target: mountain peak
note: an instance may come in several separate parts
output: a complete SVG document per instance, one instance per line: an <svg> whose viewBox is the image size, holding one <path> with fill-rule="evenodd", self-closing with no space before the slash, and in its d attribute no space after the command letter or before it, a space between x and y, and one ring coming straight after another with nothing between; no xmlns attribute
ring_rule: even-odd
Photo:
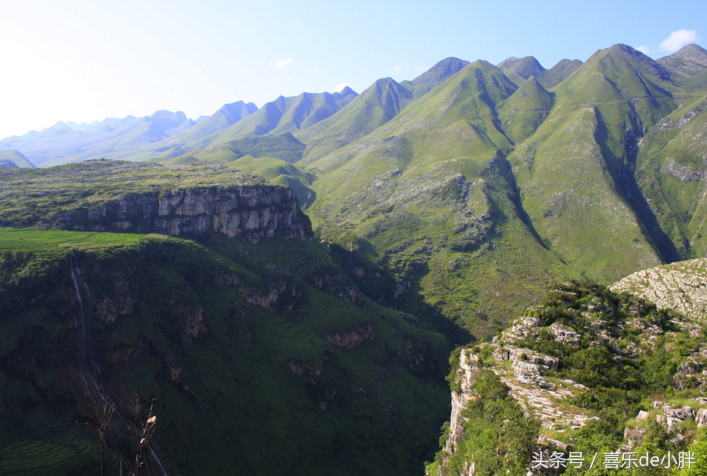
<svg viewBox="0 0 707 476"><path fill-rule="evenodd" d="M497 67L505 73L507 77L520 86L531 77L541 78L546 69L541 65L537 59L531 56L527 56L519 59L514 57L508 58L497 65Z"/></svg>
<svg viewBox="0 0 707 476"><path fill-rule="evenodd" d="M534 56L528 56L521 58L512 57L508 58L497 65L498 68L505 71L511 68L518 70L520 69L529 71L541 71L539 72L545 71L545 69Z"/></svg>
<svg viewBox="0 0 707 476"><path fill-rule="evenodd" d="M357 93L348 86L345 86L342 90L338 92L339 95L344 96L353 95L357 95Z"/></svg>
<svg viewBox="0 0 707 476"><path fill-rule="evenodd" d="M666 57L661 58L657 61L660 63L670 59L675 60L677 59L696 63L707 67L707 51L698 45L693 43L686 46L674 53Z"/></svg>
<svg viewBox="0 0 707 476"><path fill-rule="evenodd" d="M414 85L417 85L423 83L429 83L436 84L443 81L457 72L470 63L470 62L453 57L449 57L439 62L427 71L410 82Z"/></svg>

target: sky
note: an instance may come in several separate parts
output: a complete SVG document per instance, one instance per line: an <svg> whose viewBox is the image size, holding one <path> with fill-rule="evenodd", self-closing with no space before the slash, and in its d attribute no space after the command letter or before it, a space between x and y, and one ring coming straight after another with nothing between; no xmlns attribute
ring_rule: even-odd
<svg viewBox="0 0 707 476"><path fill-rule="evenodd" d="M191 118L212 114L224 104L242 100L261 106L281 95L292 96L305 92L333 92L348 85L359 93L380 78L389 76L398 81L412 79L442 59L453 56L472 61L480 58L496 64L509 57L535 56L547 69L563 58L586 60L592 53L617 43L626 43L657 59L691 42L707 47L707 1L681 1L674 4L658 1L583 0L503 1L367 1L348 2L311 0L304 1L130 0L0 0L0 138L49 127L59 121L90 122L108 117L145 116L161 109L184 112Z"/></svg>

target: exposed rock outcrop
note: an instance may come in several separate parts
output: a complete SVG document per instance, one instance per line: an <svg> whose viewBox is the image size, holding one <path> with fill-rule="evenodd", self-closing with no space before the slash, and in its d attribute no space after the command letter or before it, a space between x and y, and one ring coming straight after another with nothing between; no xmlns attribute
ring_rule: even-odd
<svg viewBox="0 0 707 476"><path fill-rule="evenodd" d="M707 313L707 259L699 258L680 262L640 271L626 277L609 288L615 292L628 292L655 303L657 307L665 309L672 309L681 314L700 322Z"/></svg>
<svg viewBox="0 0 707 476"><path fill-rule="evenodd" d="M356 326L343 331L332 332L326 335L326 340L332 344L340 347L353 348L365 342L372 342L375 338L375 329L373 323L365 326Z"/></svg>
<svg viewBox="0 0 707 476"><path fill-rule="evenodd" d="M265 181L264 179L219 165L204 163L169 167L148 163L135 163L116 161L88 161L83 163L46 169L35 170L28 174L21 171L4 176L3 188L11 191L0 194L0 224L7 226L39 226L77 230L122 231L174 235L199 235L209 232L216 232L230 237L243 236L254 242L266 237L307 238L313 237L309 218L299 209L295 193L291 188ZM21 196L11 190L30 191ZM53 196L52 201L46 201L45 196Z"/></svg>
<svg viewBox="0 0 707 476"><path fill-rule="evenodd" d="M306 361L292 359L288 360L287 364L290 370L303 380L311 380L313 376L318 376L324 371L324 363L332 357L334 350L330 347L325 347L324 351L324 355L318 358Z"/></svg>
<svg viewBox="0 0 707 476"><path fill-rule="evenodd" d="M252 304L257 305L274 312L281 312L285 313L291 311L296 303L296 298L300 296L302 292L300 288L285 281L280 280L272 282L266 289L264 289L243 283L238 290L246 301Z"/></svg>
<svg viewBox="0 0 707 476"><path fill-rule="evenodd" d="M221 233L229 237L242 235L255 242L263 238L277 236L288 238L303 238L312 236L310 222L299 209L293 192L290 188L255 185L242 185L238 186L201 188L171 191L158 195L144 195L113 200L67 213L62 218L69 222L68 227L101 230L117 229L122 231L143 232L153 232L175 236L187 234L198 235L211 231Z"/></svg>

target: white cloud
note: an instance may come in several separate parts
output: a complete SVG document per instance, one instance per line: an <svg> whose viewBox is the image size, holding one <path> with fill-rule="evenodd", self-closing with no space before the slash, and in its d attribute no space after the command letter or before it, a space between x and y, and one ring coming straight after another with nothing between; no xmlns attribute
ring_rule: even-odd
<svg viewBox="0 0 707 476"><path fill-rule="evenodd" d="M342 82L344 83L340 83L333 86L332 89L335 92L339 92L345 88L346 87L351 85L347 82Z"/></svg>
<svg viewBox="0 0 707 476"><path fill-rule="evenodd" d="M648 46L643 45L635 48L637 50L647 55L649 54L651 50L650 49Z"/></svg>
<svg viewBox="0 0 707 476"><path fill-rule="evenodd" d="M392 69L397 72L397 71L401 71L403 69L402 66L398 65L397 65Z"/></svg>
<svg viewBox="0 0 707 476"><path fill-rule="evenodd" d="M284 59L274 62L275 63L271 62L270 65L273 69L277 70L281 70L293 64L295 60L292 57Z"/></svg>
<svg viewBox="0 0 707 476"><path fill-rule="evenodd" d="M688 30L682 29L670 33L669 37L659 44L660 50L672 53L678 50L687 44L699 41L699 38L695 30Z"/></svg>
<svg viewBox="0 0 707 476"><path fill-rule="evenodd" d="M418 70L420 72L424 72L428 70L429 68L426 66L416 66L414 69Z"/></svg>

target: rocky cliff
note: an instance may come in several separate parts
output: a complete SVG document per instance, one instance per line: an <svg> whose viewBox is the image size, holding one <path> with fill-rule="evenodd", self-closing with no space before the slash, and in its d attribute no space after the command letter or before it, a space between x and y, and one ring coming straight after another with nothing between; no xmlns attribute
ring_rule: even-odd
<svg viewBox="0 0 707 476"><path fill-rule="evenodd" d="M171 235L198 235L210 232L217 232L231 237L241 235L254 242L266 237L304 238L312 236L310 221L300 210L293 190L223 166L202 164L176 167L165 167L155 164L136 164L124 162L96 161L62 167L29 171L14 170L0 174L0 181L3 185L0 195L0 226L38 226L79 230L116 230L132 232L152 232Z"/></svg>
<svg viewBox="0 0 707 476"><path fill-rule="evenodd" d="M153 232L177 236L185 234L198 235L213 231L232 237L238 235L243 235L254 241L267 237L279 236L289 238L304 238L312 235L310 223L298 208L293 192L290 188L265 186L259 184L237 186L188 189L178 189L166 192L162 196L148 195L117 199L80 209L58 216L65 220L69 229L118 230L140 232Z"/></svg>
<svg viewBox="0 0 707 476"><path fill-rule="evenodd" d="M557 286L541 304L527 309L512 325L489 342L457 349L451 360L452 409L448 429L442 440L442 449L427 470L429 475L522 474L559 474L559 467L536 465L538 459L567 458L571 452L588 454L599 437L604 446L616 451L683 451L698 437L698 429L707 424L707 371L707 346L700 326L671 310L661 309L640 297L616 293L596 285L569 283ZM503 437L510 432L524 430L513 419L513 408L527 420L538 423L535 431L526 431L519 447ZM496 380L496 397L489 397L489 378ZM651 270L654 281L666 273L662 267ZM686 262L683 267L702 269L703 263ZM645 276L640 282L644 288L651 288ZM681 281L683 289L695 280ZM499 408L503 408L504 416L499 418ZM484 424L489 428L479 433Z"/></svg>

